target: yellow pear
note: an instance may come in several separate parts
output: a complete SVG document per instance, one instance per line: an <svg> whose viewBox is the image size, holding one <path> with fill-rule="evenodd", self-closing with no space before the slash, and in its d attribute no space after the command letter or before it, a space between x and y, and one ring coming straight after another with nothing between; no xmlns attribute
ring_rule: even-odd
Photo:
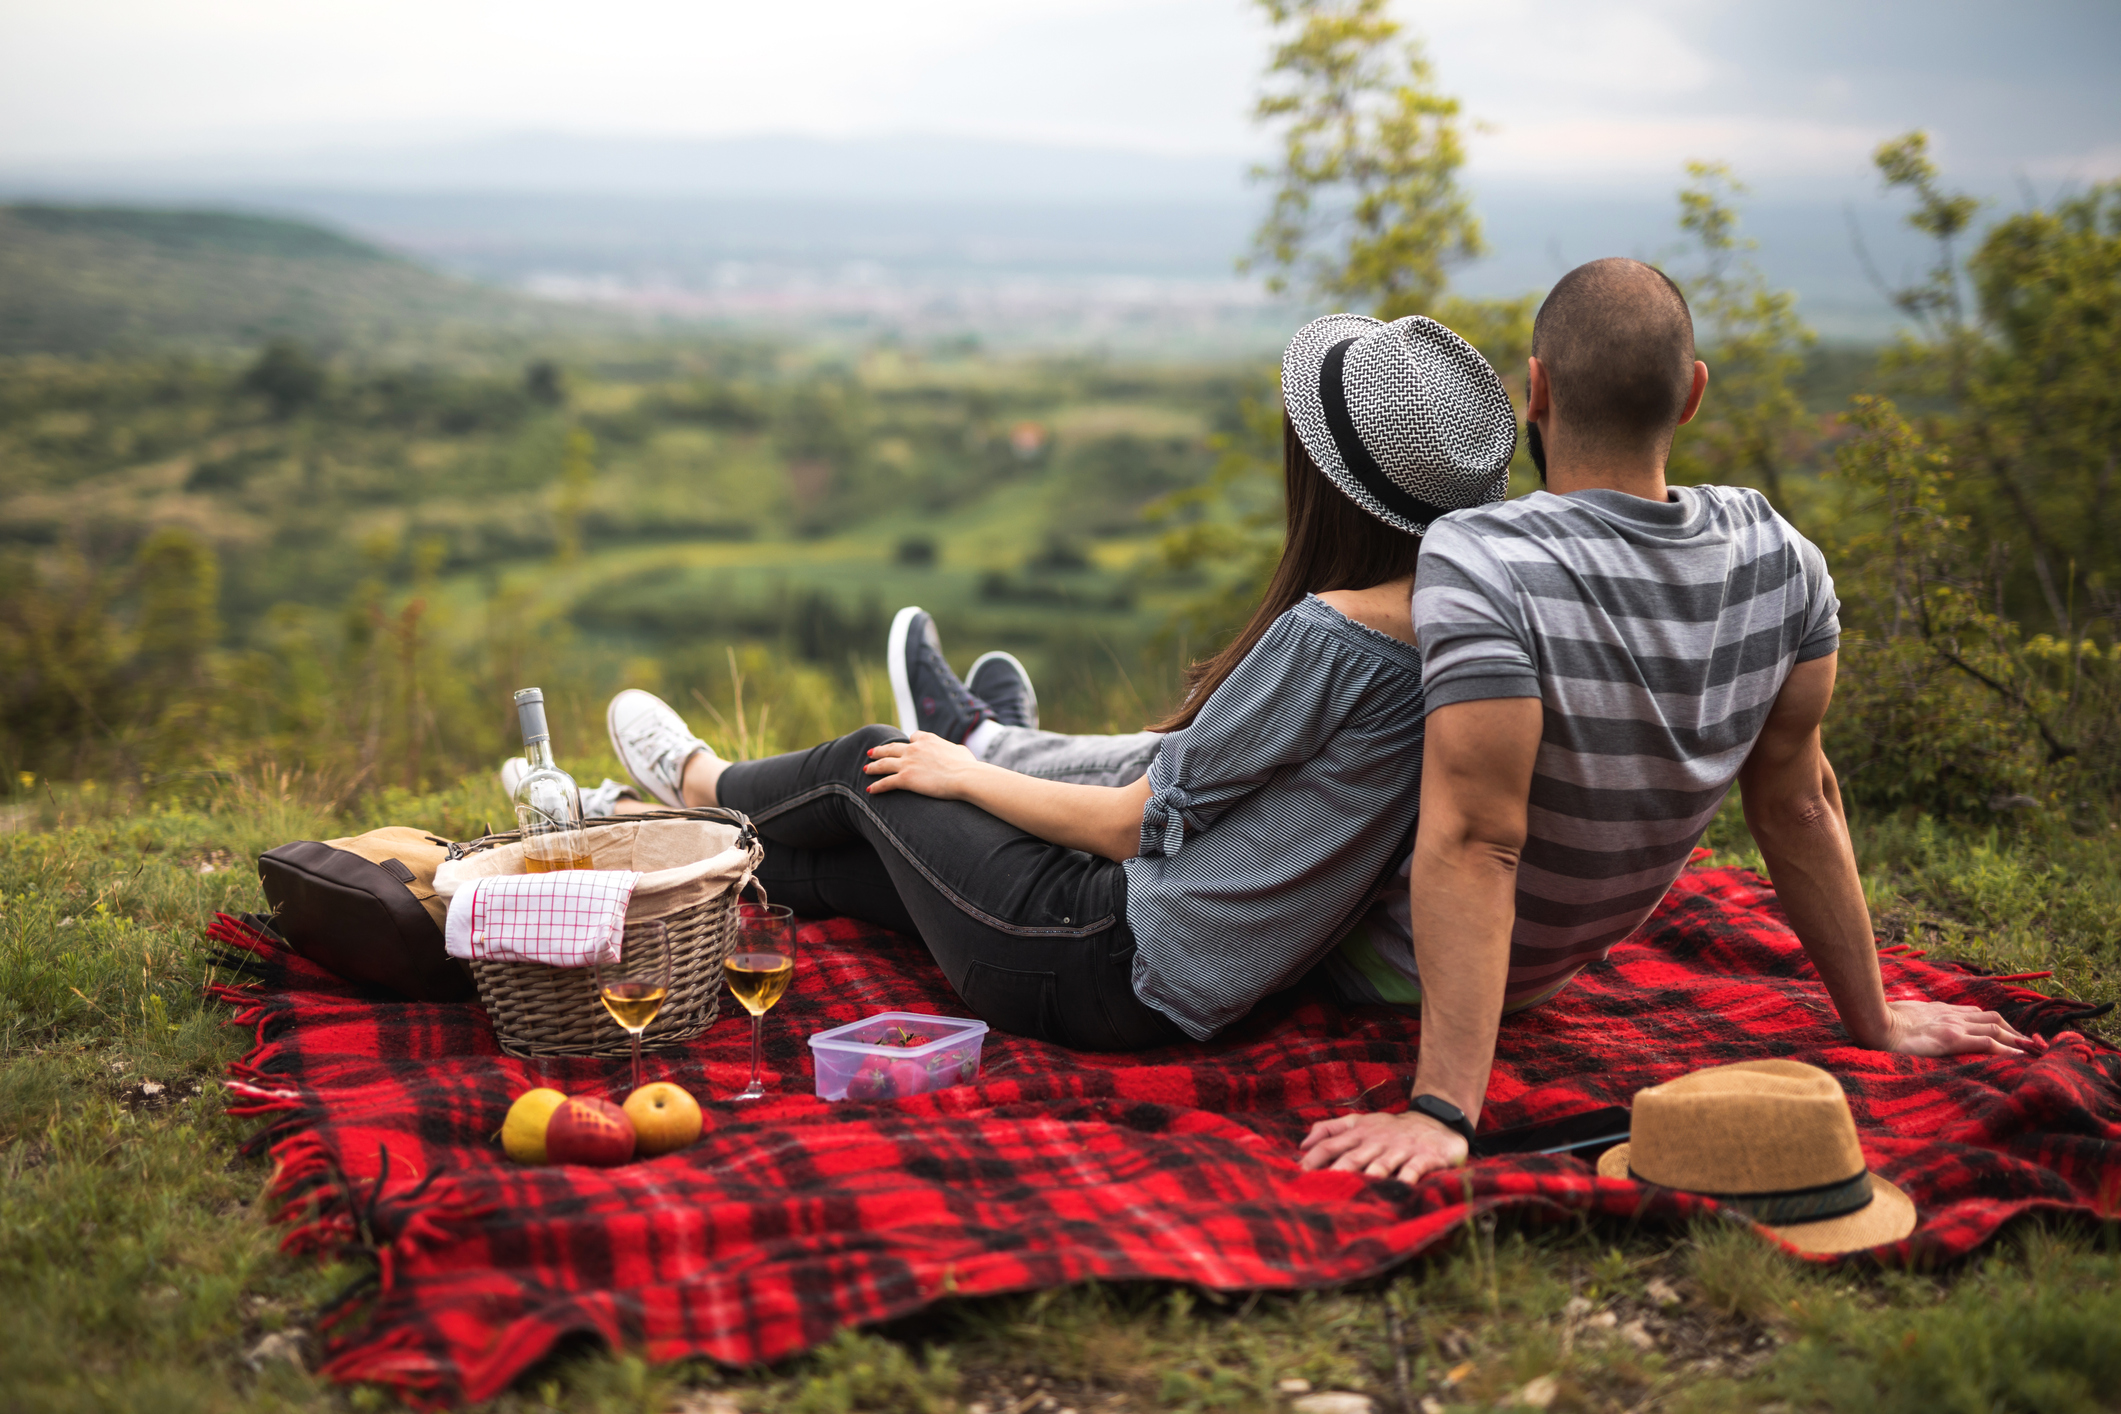
<svg viewBox="0 0 2121 1414"><path fill-rule="evenodd" d="M568 1097L557 1090L542 1087L528 1091L516 1098L502 1126L502 1145L509 1157L519 1163L542 1164L547 1162L546 1143L547 1129L553 1115Z"/></svg>

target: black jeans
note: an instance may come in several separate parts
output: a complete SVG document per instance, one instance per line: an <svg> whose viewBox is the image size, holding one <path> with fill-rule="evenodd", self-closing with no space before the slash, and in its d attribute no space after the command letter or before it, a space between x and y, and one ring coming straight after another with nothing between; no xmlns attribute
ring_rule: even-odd
<svg viewBox="0 0 2121 1414"><path fill-rule="evenodd" d="M805 751L728 766L719 782L718 801L751 817L767 844L759 876L775 901L790 904L799 914L851 916L920 937L963 1002L992 1027L1081 1050L1140 1050L1187 1039L1173 1022L1135 997L1131 982L1134 941L1126 921L1126 874L1118 863L1037 839L972 805L897 790L871 797L862 768L873 745L907 739L896 727L871 726Z"/></svg>

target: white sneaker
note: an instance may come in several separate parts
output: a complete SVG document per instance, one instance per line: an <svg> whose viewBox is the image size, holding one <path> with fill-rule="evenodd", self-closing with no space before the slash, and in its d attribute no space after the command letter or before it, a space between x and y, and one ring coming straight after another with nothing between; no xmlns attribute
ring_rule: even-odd
<svg viewBox="0 0 2121 1414"><path fill-rule="evenodd" d="M683 809L682 782L685 766L695 753L712 750L691 732L682 718L661 699L643 690L627 689L613 698L607 710L607 729L614 752L635 781L663 804Z"/></svg>
<svg viewBox="0 0 2121 1414"><path fill-rule="evenodd" d="M512 801L517 788L529 769L529 764L526 758L520 756L507 759L499 769L499 780L504 794Z"/></svg>

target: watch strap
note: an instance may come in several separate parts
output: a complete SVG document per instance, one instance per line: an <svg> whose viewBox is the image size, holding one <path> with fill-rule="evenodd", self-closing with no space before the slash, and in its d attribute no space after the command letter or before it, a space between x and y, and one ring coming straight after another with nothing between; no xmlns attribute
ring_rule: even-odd
<svg viewBox="0 0 2121 1414"><path fill-rule="evenodd" d="M1426 1094L1417 1094L1410 1102L1411 1108L1457 1132L1471 1145L1476 1141L1475 1128L1460 1108L1437 1096Z"/></svg>

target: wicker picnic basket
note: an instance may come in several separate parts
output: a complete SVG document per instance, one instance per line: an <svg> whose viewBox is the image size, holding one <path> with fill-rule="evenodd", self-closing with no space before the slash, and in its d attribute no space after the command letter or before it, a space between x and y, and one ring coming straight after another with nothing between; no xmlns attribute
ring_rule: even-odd
<svg viewBox="0 0 2121 1414"><path fill-rule="evenodd" d="M642 1036L644 1049L668 1048L698 1037L718 1016L724 964L736 931L737 899L764 854L751 820L735 810L709 807L587 820L585 826L595 867L643 872L626 911L626 939L653 921L665 924L672 953L672 984L662 1007ZM469 966L504 1053L520 1057L575 1056L620 1057L630 1053L630 1040L601 1005L590 968L557 968L534 963L474 959ZM523 872L520 832L508 832L454 845L435 875L435 891L445 899L476 877Z"/></svg>

